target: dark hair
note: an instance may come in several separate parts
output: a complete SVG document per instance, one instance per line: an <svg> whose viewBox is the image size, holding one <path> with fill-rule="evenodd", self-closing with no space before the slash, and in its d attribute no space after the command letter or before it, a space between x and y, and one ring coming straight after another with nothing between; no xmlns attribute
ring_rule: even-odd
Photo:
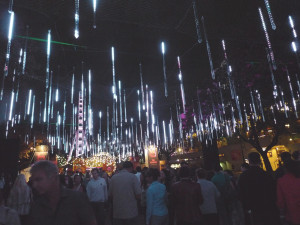
<svg viewBox="0 0 300 225"><path fill-rule="evenodd" d="M280 154L281 160L285 163L287 163L290 159L291 161L291 154L288 152L283 152Z"/></svg>
<svg viewBox="0 0 300 225"><path fill-rule="evenodd" d="M296 152L295 150L292 154L292 156L294 160L298 160L300 152L298 149Z"/></svg>
<svg viewBox="0 0 300 225"><path fill-rule="evenodd" d="M248 154L248 159L250 164L256 164L254 165L261 164L261 161L260 154L256 152L252 152Z"/></svg>
<svg viewBox="0 0 300 225"><path fill-rule="evenodd" d="M170 192L172 180L172 177L170 171L166 169L162 169L162 171L165 175L165 179L164 183L166 187L167 192Z"/></svg>
<svg viewBox="0 0 300 225"><path fill-rule="evenodd" d="M241 166L242 168L249 169L250 167L248 163L242 163Z"/></svg>
<svg viewBox="0 0 300 225"><path fill-rule="evenodd" d="M187 167L181 167L179 170L179 177L182 178L186 178L190 177L190 169Z"/></svg>
<svg viewBox="0 0 300 225"><path fill-rule="evenodd" d="M67 188L72 189L73 187L73 182L72 178L68 175L61 174L60 176L59 174L60 182L61 184ZM66 180L66 176L68 180L68 184L67 185L65 178Z"/></svg>
<svg viewBox="0 0 300 225"><path fill-rule="evenodd" d="M160 175L160 173L158 169L154 168L151 168L147 171L146 176L147 177L152 177L154 181L158 180L158 178Z"/></svg>
<svg viewBox="0 0 300 225"><path fill-rule="evenodd" d="M91 174L94 170L95 171L99 174L99 170L97 168L93 168L91 171Z"/></svg>
<svg viewBox="0 0 300 225"><path fill-rule="evenodd" d="M123 169L126 169L133 168L133 166L132 162L128 161L125 161L123 164Z"/></svg>
<svg viewBox="0 0 300 225"><path fill-rule="evenodd" d="M230 176L234 176L233 172L231 171L233 170L224 170L224 172L225 172Z"/></svg>
<svg viewBox="0 0 300 225"><path fill-rule="evenodd" d="M300 162L291 160L286 163L286 167L288 171L289 172L293 174L296 178L300 178Z"/></svg>
<svg viewBox="0 0 300 225"><path fill-rule="evenodd" d="M205 179L207 175L207 171L206 170L202 168L198 168L196 171L197 177L200 179Z"/></svg>
<svg viewBox="0 0 300 225"><path fill-rule="evenodd" d="M80 183L84 182L83 181L83 180L82 176L78 173L76 173L73 178L74 182L76 177L80 177Z"/></svg>
<svg viewBox="0 0 300 225"><path fill-rule="evenodd" d="M139 166L137 166L136 169L137 172L141 172L141 167Z"/></svg>
<svg viewBox="0 0 300 225"><path fill-rule="evenodd" d="M4 195L2 189L0 189L0 205L3 201L4 203Z"/></svg>
<svg viewBox="0 0 300 225"><path fill-rule="evenodd" d="M211 180L212 178L215 174L213 170L208 170L207 173L206 177L207 176L206 178L207 180Z"/></svg>
<svg viewBox="0 0 300 225"><path fill-rule="evenodd" d="M184 166L188 166L188 163L187 162L183 160L183 161L180 162L181 167Z"/></svg>
<svg viewBox="0 0 300 225"><path fill-rule="evenodd" d="M47 176L48 177L53 176L51 175L58 176L58 173L59 175L58 169L56 165L50 161L46 160L36 162L31 168L30 171L31 176L34 172L42 170L43 171L44 171Z"/></svg>
<svg viewBox="0 0 300 225"><path fill-rule="evenodd" d="M215 171L218 172L223 171L223 169L219 164L217 165L216 166Z"/></svg>

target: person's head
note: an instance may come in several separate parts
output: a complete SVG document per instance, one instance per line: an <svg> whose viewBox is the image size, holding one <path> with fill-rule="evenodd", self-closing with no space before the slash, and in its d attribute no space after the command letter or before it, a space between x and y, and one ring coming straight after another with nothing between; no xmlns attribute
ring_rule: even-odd
<svg viewBox="0 0 300 225"><path fill-rule="evenodd" d="M235 176L234 175L232 171L233 170L224 170L224 173L231 177Z"/></svg>
<svg viewBox="0 0 300 225"><path fill-rule="evenodd" d="M102 174L102 178L107 179L108 179L108 175L107 172L104 171Z"/></svg>
<svg viewBox="0 0 300 225"><path fill-rule="evenodd" d="M200 179L206 179L207 175L207 171L206 170L202 168L198 168L196 171L197 178Z"/></svg>
<svg viewBox="0 0 300 225"><path fill-rule="evenodd" d="M282 152L280 155L282 162L285 164L289 161L291 160L291 154L288 152Z"/></svg>
<svg viewBox="0 0 300 225"><path fill-rule="evenodd" d="M146 179L148 183L153 183L151 182L157 181L160 175L160 173L158 169L154 168L150 168L147 172L146 175Z"/></svg>
<svg viewBox="0 0 300 225"><path fill-rule="evenodd" d="M99 172L97 168L93 168L91 172L93 179L97 180L99 177Z"/></svg>
<svg viewBox="0 0 300 225"><path fill-rule="evenodd" d="M243 172L249 169L250 167L248 163L243 163L241 166L241 171Z"/></svg>
<svg viewBox="0 0 300 225"><path fill-rule="evenodd" d="M137 172L141 172L141 167L139 166L137 166L136 169Z"/></svg>
<svg viewBox="0 0 300 225"><path fill-rule="evenodd" d="M0 207L3 203L4 205L4 197L2 189L0 189Z"/></svg>
<svg viewBox="0 0 300 225"><path fill-rule="evenodd" d="M125 161L123 164L123 169L125 169L130 172L133 172L133 166L132 162L128 161Z"/></svg>
<svg viewBox="0 0 300 225"><path fill-rule="evenodd" d="M149 168L147 167L143 167L142 172L145 173L147 172Z"/></svg>
<svg viewBox="0 0 300 225"><path fill-rule="evenodd" d="M249 165L252 166L259 166L261 165L261 161L260 154L256 152L252 152L248 154Z"/></svg>
<svg viewBox="0 0 300 225"><path fill-rule="evenodd" d="M78 173L74 175L74 184L77 185L81 184L82 182L82 178L80 174Z"/></svg>
<svg viewBox="0 0 300 225"><path fill-rule="evenodd" d="M215 171L215 172L219 172L224 170L223 169L219 164L217 166L216 164Z"/></svg>
<svg viewBox="0 0 300 225"><path fill-rule="evenodd" d="M293 159L297 161L300 161L300 151L298 150L299 151L294 151L292 155Z"/></svg>
<svg viewBox="0 0 300 225"><path fill-rule="evenodd" d="M208 170L206 175L206 179L209 180L213 179L212 178L215 174L216 173L212 170Z"/></svg>
<svg viewBox="0 0 300 225"><path fill-rule="evenodd" d="M183 161L180 162L180 166L183 167L188 167L188 163L187 162L183 160Z"/></svg>
<svg viewBox="0 0 300 225"><path fill-rule="evenodd" d="M167 175L166 174L165 170L161 170L160 173L159 180L160 182L164 182L165 180Z"/></svg>
<svg viewBox="0 0 300 225"><path fill-rule="evenodd" d="M298 161L291 160L286 163L286 168L289 173L293 174L296 178L300 178L300 162Z"/></svg>
<svg viewBox="0 0 300 225"><path fill-rule="evenodd" d="M190 176L190 169L189 168L184 166L185 167L181 167L179 170L179 177L182 178L189 178Z"/></svg>
<svg viewBox="0 0 300 225"><path fill-rule="evenodd" d="M32 185L35 190L40 194L48 194L60 187L59 186L59 179L58 174L59 174L57 166L53 163L49 161L43 160L45 161L40 161L35 163L31 168L30 172L32 177Z"/></svg>

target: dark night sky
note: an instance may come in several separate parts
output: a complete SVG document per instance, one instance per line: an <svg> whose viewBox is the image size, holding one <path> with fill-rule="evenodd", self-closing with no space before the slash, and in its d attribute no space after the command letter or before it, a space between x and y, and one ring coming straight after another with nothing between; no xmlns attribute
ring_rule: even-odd
<svg viewBox="0 0 300 225"><path fill-rule="evenodd" d="M183 77L188 99L192 99L196 93L196 86L204 90L209 87L213 87L205 43L197 44L194 18L190 0L98 0L97 21L97 29L92 29L93 21L92 0L80 0L80 36L78 40L73 37L74 27L74 1L68 0L14 0L14 10L16 14L14 34L25 36L25 26L29 25L29 36L46 39L48 29L52 29L52 40L86 46L86 48L52 44L51 68L54 72L54 84L58 83L61 89L69 93L71 87L72 67L76 67L76 87L80 87L82 60L84 64L84 71L92 68L93 76L93 104L95 108L105 110L106 106L111 104L111 91L112 80L110 48L114 46L116 50L116 72L117 80L121 80L125 86L128 97L129 112L136 114L136 91L140 86L138 64L142 61L143 67L144 83L149 84L154 93L156 103L155 108L160 117L164 117L165 113L174 102L174 91L179 95L179 85L177 74L176 56L181 56ZM259 5L263 8L268 28L270 27L263 0L198 0L199 15L204 16L215 68L219 67L223 59L221 40L226 39L229 58L235 71L234 77L238 86L238 91L242 93L248 83L254 80L254 86L262 91L268 90L271 95L270 77L267 72L266 58L264 48L266 44L257 9ZM290 14L294 16L296 27L300 35L300 0L270 0L274 18L278 29L274 31L268 29L277 61L287 63L291 66L291 71L295 71L295 63L290 48L291 34L287 16ZM46 42L28 41L28 57L27 72L24 78L23 89L31 88L43 98L46 58ZM3 68L5 58L9 17L7 0L0 0L0 68ZM166 57L167 73L170 97L168 102L163 97L163 83L162 60L160 50L161 40L166 42ZM12 46L12 66L17 61L20 48L24 46L25 39L15 37ZM58 65L60 69L58 74ZM278 75L280 80L280 71Z"/></svg>

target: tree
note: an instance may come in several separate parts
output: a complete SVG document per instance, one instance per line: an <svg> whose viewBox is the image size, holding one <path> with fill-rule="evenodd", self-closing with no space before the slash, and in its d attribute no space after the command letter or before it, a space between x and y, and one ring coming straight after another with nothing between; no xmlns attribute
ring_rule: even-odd
<svg viewBox="0 0 300 225"><path fill-rule="evenodd" d="M206 141L202 141L202 150L203 154L204 168L207 170L211 170L218 169L219 165L220 167L219 152L217 144L217 139L215 138L210 139L212 140L207 139ZM216 134L215 131L214 133Z"/></svg>
<svg viewBox="0 0 300 225"><path fill-rule="evenodd" d="M261 156L262 157L267 171L271 173L273 172L270 162L267 155L268 151L272 149L278 142L279 136L284 132L285 128L286 119L282 116L277 120L277 122L272 124L273 135L272 139L270 143L266 148L265 150L261 147L259 139L259 133L263 130L265 129L266 123L265 123L260 120L254 121L252 117L250 117L250 128L249 135L247 138L246 136L241 134L240 131L242 130L238 130L238 134L241 139L255 148L256 150Z"/></svg>
<svg viewBox="0 0 300 225"><path fill-rule="evenodd" d="M170 162L172 154L176 151L176 147L172 145L173 146L170 146L166 148L162 146L159 147L159 153L163 156L165 157L167 165Z"/></svg>

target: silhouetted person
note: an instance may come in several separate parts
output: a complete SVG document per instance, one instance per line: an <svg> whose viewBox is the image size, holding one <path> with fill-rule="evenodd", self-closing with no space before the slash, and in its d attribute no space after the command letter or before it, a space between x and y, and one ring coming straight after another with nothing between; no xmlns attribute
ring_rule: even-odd
<svg viewBox="0 0 300 225"><path fill-rule="evenodd" d="M300 223L300 167L300 162L296 161L290 161L286 163L287 173L283 177L278 180L277 185L277 204L282 213L285 217L286 222L292 225L299 225Z"/></svg>
<svg viewBox="0 0 300 225"><path fill-rule="evenodd" d="M97 168L93 168L91 172L92 176L92 178L89 182L86 189L87 193L87 195L90 201L95 214L98 225L104 225L106 216L105 213L105 207L107 200L108 202L108 197L107 184L104 178L100 177L100 174Z"/></svg>
<svg viewBox="0 0 300 225"><path fill-rule="evenodd" d="M276 180L282 177L287 173L286 165L290 160L291 162L291 154L288 152L282 152L280 155L283 165L282 163L277 170L275 172L275 176Z"/></svg>
<svg viewBox="0 0 300 225"><path fill-rule="evenodd" d="M296 161L300 161L300 151L298 150L296 151L294 151L292 155L293 159Z"/></svg>
<svg viewBox="0 0 300 225"><path fill-rule="evenodd" d="M240 193L241 200L246 211L247 224L264 225L275 225L280 224L279 212L276 206L276 199L275 182L272 177L261 168L261 161L260 154L256 152L251 152L248 156L250 168L246 171L241 174L238 185Z"/></svg>
<svg viewBox="0 0 300 225"><path fill-rule="evenodd" d="M141 190L140 185L137 178L133 173L133 164L129 161L123 162L123 169L119 173L114 175L111 180L109 190L109 195L112 200L113 204L113 225L139 225L137 220L138 215L137 200L139 200L141 195Z"/></svg>
<svg viewBox="0 0 300 225"><path fill-rule="evenodd" d="M168 225L169 216L168 213L167 204L166 206L167 201L167 197L166 186L158 181L158 179L160 175L160 173L158 169L150 168L146 175L147 182L149 183L149 186L147 190L147 196L146 198L147 202L146 221L146 225Z"/></svg>
<svg viewBox="0 0 300 225"><path fill-rule="evenodd" d="M180 181L172 185L171 192L171 207L174 209L172 210L175 214L176 222L177 225L199 225L201 218L201 213L200 206L203 202L201 187L198 183L193 182L190 178L190 171L188 167L184 166L180 168L179 173Z"/></svg>
<svg viewBox="0 0 300 225"><path fill-rule="evenodd" d="M200 184L203 197L204 201L202 205L200 207L203 218L204 225L218 225L219 223L219 218L217 208L217 201L220 196L220 193L215 185L210 181L206 180L206 170L205 170L201 168L196 170L196 174L198 179L197 183L199 183Z"/></svg>
<svg viewBox="0 0 300 225"><path fill-rule="evenodd" d="M30 215L30 225L95 225L97 224L91 207L85 195L80 192L68 189L60 185L59 178L58 169L56 165L49 161L39 161L33 165L30 171L32 178L33 188L35 188L40 196L34 203L31 208Z"/></svg>
<svg viewBox="0 0 300 225"><path fill-rule="evenodd" d="M0 224L9 225L21 225L19 217L17 211L16 211L13 209L4 206L4 198L2 190L0 188Z"/></svg>

